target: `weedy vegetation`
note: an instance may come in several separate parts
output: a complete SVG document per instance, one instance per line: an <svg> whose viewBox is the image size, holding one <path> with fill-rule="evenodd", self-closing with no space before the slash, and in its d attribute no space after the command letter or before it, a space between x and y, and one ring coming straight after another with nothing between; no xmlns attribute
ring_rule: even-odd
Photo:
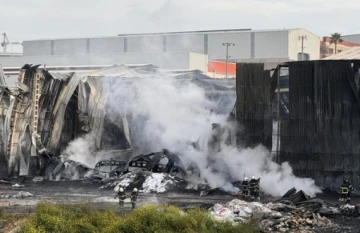
<svg viewBox="0 0 360 233"><path fill-rule="evenodd" d="M234 224L230 222L217 221L204 210L198 208L194 208L184 211L177 207L169 205L148 205L140 207L129 213L118 214L113 209L103 210L98 210L88 205L62 205L58 204L40 203L36 209L36 213L27 220L22 226L19 232L24 233L45 233L49 232L56 233L131 233L168 233L172 232L187 233L252 233L259 232L256 222Z"/></svg>

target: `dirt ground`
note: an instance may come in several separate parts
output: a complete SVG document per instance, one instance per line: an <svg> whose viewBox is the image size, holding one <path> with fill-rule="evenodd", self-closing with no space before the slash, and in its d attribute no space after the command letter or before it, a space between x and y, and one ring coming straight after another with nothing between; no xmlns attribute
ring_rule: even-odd
<svg viewBox="0 0 360 233"><path fill-rule="evenodd" d="M130 211L130 200L126 199L124 209L119 210L117 203L117 199L114 199L115 194L114 190L103 190L98 188L102 185L97 183L93 183L82 181L61 181L57 182L45 181L40 182L24 182L25 187L18 189L13 189L11 185L7 184L0 184L0 195L14 195L22 191L28 192L34 195L33 197L17 198L0 198L0 208L4 210L8 213L17 214L26 214L34 212L36 204L42 201L71 204L80 203L89 203L98 208L112 208L119 211ZM151 203L164 203L173 204L185 208L192 206L197 206L205 208L209 208L216 203L225 203L240 197L229 195L217 195L201 196L196 192L171 192L160 194L150 194L140 193L138 202L138 206ZM360 218L340 216L331 217L332 222L339 224L340 228L323 230L316 230L313 232L332 232L336 233L341 232L354 233L360 232ZM325 193L318 195L318 198L335 203L338 197L336 193ZM351 204L360 204L360 197L354 197ZM265 203L272 200L269 198L262 198Z"/></svg>

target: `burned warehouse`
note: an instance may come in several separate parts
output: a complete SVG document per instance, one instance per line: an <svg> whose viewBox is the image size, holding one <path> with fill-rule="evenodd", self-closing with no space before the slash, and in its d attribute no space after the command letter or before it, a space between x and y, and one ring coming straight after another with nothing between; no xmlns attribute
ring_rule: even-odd
<svg viewBox="0 0 360 233"><path fill-rule="evenodd" d="M289 62L279 65L270 77L270 71L266 71L263 64L237 64L237 101L236 106L237 120L245 128L238 132L238 145L254 146L260 142L276 153L274 159L279 163L288 162L294 170L294 174L303 177L312 177L318 185L324 188L337 189L343 180L348 179L357 187L359 183L360 167L359 130L360 126L359 89L359 61L342 60ZM279 89L277 85L279 79L283 89L288 82L288 91L277 94ZM278 122L279 135L277 132L273 133L273 121ZM280 70L288 70L288 75L280 77ZM275 143L271 143L273 134L275 134Z"/></svg>
<svg viewBox="0 0 360 233"><path fill-rule="evenodd" d="M1 87L1 137L0 174L1 178L24 176L36 176L40 175L52 179L60 175L69 178L80 175L84 176L88 170L94 171L94 176L104 177L122 174L136 167L158 172L184 172L185 168L181 161L176 154L171 153L171 148L161 148L157 151L149 151L142 146L146 143L136 138L141 136L146 116L133 116L126 105L132 105L130 95L136 95L132 88L137 79L150 79L154 75L160 75L173 78L178 85L185 85L191 83L204 90L207 98L215 104L215 108L209 108L209 112L228 113L232 110L235 100L235 80L212 80L198 71L163 71L152 65L116 66L83 74L77 73L61 73L51 72L32 65L25 65L20 71L15 87L7 87L4 82ZM68 146L74 139L86 136L86 140L92 142L87 151L92 159L91 166L68 158ZM128 92L118 95L114 95L117 84L128 88ZM123 104L119 104L119 98L123 100Z"/></svg>

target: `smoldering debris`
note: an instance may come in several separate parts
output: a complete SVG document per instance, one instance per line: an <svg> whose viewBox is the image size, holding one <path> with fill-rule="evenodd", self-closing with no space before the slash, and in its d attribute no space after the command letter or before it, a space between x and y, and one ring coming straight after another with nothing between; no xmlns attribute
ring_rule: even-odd
<svg viewBox="0 0 360 233"><path fill-rule="evenodd" d="M260 221L260 227L263 232L298 232L302 230L309 230L326 227L327 228L335 228L336 224L326 217L305 208L279 203L271 203L265 204L254 202L249 203L238 199L235 199L223 205L219 204L214 205L210 210L210 213L216 218L220 220L224 220L236 222L246 222L255 219Z"/></svg>
<svg viewBox="0 0 360 233"><path fill-rule="evenodd" d="M125 190L131 190L134 188L139 188L140 192L147 193L161 193L173 191L185 190L187 185L186 181L178 177L176 177L166 173L153 173L149 171L136 170L132 172L125 174L115 181L107 184L99 188L102 189L113 189L116 193L121 187Z"/></svg>
<svg viewBox="0 0 360 233"><path fill-rule="evenodd" d="M288 190L279 201L285 203L291 203L295 205L296 205L305 201L309 200L311 198L303 191L302 190L298 191L294 188L293 188L289 190Z"/></svg>
<svg viewBox="0 0 360 233"><path fill-rule="evenodd" d="M21 185L17 183L13 185L12 184L12 189L21 189L25 187L24 185Z"/></svg>
<svg viewBox="0 0 360 233"><path fill-rule="evenodd" d="M147 171L159 173L167 173L173 175L185 177L186 175L186 169L177 155L165 149L161 151L144 155L138 155L130 159L126 159L131 156L132 151L100 151L101 154L94 157L104 158L111 157L110 159L102 159L95 164L95 166L91 167L82 163L72 160L68 157L59 156L61 159L58 164L51 173L53 177L58 177L59 180L87 179L95 182L106 183L122 178L122 175L135 171ZM121 159L113 159L114 157Z"/></svg>
<svg viewBox="0 0 360 233"><path fill-rule="evenodd" d="M13 195L7 194L0 194L0 198L4 199L15 198L23 198L34 197L34 195L32 193L24 191L20 191L19 193Z"/></svg>

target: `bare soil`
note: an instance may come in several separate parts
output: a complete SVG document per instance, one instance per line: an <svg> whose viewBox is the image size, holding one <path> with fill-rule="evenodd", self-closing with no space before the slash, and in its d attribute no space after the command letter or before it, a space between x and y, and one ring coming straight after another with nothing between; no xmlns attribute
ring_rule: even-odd
<svg viewBox="0 0 360 233"><path fill-rule="evenodd" d="M113 208L117 211L122 212L130 211L130 204L128 198L125 202L125 206L121 208L117 205L118 200L114 198L115 194L114 190L105 190L99 189L101 184L82 181L64 181L54 182L50 181L34 182L26 181L22 183L26 187L19 189L13 189L11 185L5 184L0 184L0 195L14 195L22 191L30 192L34 197L16 198L6 198L0 199L0 208L11 214L29 214L34 213L36 204L42 201L56 203L72 204L89 203L98 209ZM150 194L140 193L138 203L139 206L151 203L164 203L176 205L184 209L196 206L204 208L209 208L216 203L225 203L240 197L231 195L217 194L206 196L199 196L200 192L186 191L176 192L156 194ZM338 224L339 228L321 229L313 230L313 232L345 233L356 233L360 232L360 217L333 216L329 218L334 222ZM335 203L337 203L338 194L331 192L318 195L318 198ZM360 204L360 197L353 197L351 204ZM273 198L265 197L262 201L266 202L274 200ZM9 228L4 232L9 232Z"/></svg>

